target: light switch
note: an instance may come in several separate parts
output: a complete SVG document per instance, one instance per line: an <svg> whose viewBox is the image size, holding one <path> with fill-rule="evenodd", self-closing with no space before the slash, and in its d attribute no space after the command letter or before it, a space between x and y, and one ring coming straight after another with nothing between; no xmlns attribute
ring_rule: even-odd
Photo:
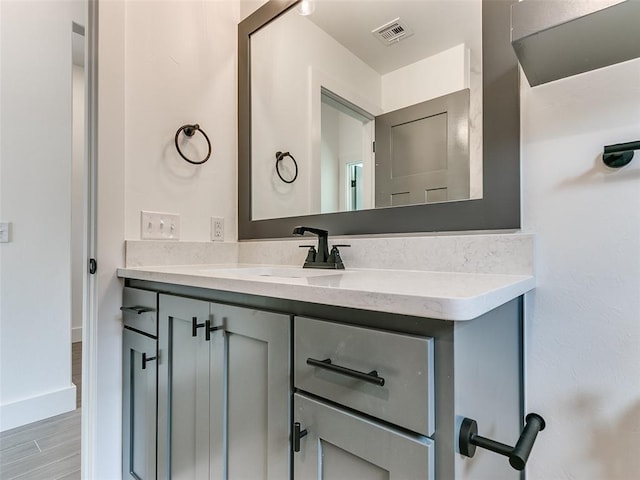
<svg viewBox="0 0 640 480"><path fill-rule="evenodd" d="M180 214L141 211L141 239L179 240L180 236Z"/></svg>

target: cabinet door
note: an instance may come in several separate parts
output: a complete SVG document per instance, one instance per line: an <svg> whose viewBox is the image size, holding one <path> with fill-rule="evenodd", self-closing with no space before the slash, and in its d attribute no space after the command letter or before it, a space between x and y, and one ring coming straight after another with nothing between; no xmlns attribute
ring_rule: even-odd
<svg viewBox="0 0 640 480"><path fill-rule="evenodd" d="M384 479L397 480L434 480L434 443L429 438L405 434L378 423L299 394L294 394L294 422L300 422L302 429L308 431L300 440L300 451L294 454L294 480L320 479L325 480L380 480Z"/></svg>
<svg viewBox="0 0 640 480"><path fill-rule="evenodd" d="M215 323L224 325L227 346L228 438L228 479L262 479L281 480L290 478L290 458L289 435L291 397L290 374L290 316L217 304L211 304L212 317Z"/></svg>
<svg viewBox="0 0 640 480"><path fill-rule="evenodd" d="M189 479L198 480L224 478L223 459L211 460L210 451L222 451L223 429L211 430L212 416L223 418L222 383L217 387L218 397L211 398L211 372L212 364L222 369L224 349L222 335L213 333L208 342L205 337L205 324L209 319L209 303L201 301L168 295L159 295L159 347L158 380L159 397L158 402L158 479Z"/></svg>
<svg viewBox="0 0 640 480"><path fill-rule="evenodd" d="M152 360L156 357L156 339L128 329L124 329L123 336L123 479L149 480L156 478L156 431L157 375L156 361ZM143 362L143 356L148 360Z"/></svg>

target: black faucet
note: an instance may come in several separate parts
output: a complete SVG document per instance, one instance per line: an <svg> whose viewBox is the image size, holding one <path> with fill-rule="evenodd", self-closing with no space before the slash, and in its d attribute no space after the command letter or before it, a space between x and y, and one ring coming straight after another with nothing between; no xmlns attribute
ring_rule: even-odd
<svg viewBox="0 0 640 480"><path fill-rule="evenodd" d="M318 245L317 249L313 246L304 245L303 247L308 247L309 251L306 259L303 268L315 268L338 269L345 269L337 247L342 246L350 246L348 245L334 245L330 253L328 249L328 230L309 227L299 226L294 228L292 233L295 235L302 235L306 232L312 233L318 236Z"/></svg>
<svg viewBox="0 0 640 480"><path fill-rule="evenodd" d="M312 233L318 236L318 245L317 252L315 258L315 262L319 263L327 262L329 257L328 244L328 231L326 230L310 227L298 226L293 229L293 235L302 236L306 232Z"/></svg>

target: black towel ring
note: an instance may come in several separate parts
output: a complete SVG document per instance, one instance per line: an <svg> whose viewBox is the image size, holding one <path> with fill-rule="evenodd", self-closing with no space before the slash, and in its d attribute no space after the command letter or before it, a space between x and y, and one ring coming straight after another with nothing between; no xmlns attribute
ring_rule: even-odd
<svg viewBox="0 0 640 480"><path fill-rule="evenodd" d="M190 125L187 124L180 127L176 132L174 141L177 150L181 157L188 162L195 165L199 165L205 163L209 158L212 152L211 144L209 139L205 132L202 130L198 124ZM208 147L208 152L205 158L201 161L194 161L186 157L181 151L178 142L179 133L183 131L187 137L191 137L195 135L196 131L201 132L205 139L207 143Z"/></svg>
<svg viewBox="0 0 640 480"><path fill-rule="evenodd" d="M296 161L294 157L288 152L282 152L278 151L275 155L276 159L276 171L280 179L284 182L289 184L293 183L297 179L298 173L298 166ZM291 158L295 167L295 173L292 179L290 180L285 179L280 172L279 167L279 162L286 157Z"/></svg>

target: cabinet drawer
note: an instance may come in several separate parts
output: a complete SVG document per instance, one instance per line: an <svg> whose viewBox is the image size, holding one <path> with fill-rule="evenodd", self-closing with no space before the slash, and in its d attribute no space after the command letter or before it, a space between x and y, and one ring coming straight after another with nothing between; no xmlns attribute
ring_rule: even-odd
<svg viewBox="0 0 640 480"><path fill-rule="evenodd" d="M123 317L124 325L157 337L157 293L152 291L128 287L125 287L123 293L123 305L121 309Z"/></svg>
<svg viewBox="0 0 640 480"><path fill-rule="evenodd" d="M432 435L434 431L434 408L433 339L344 325L301 317L295 317L295 387L424 435Z"/></svg>

